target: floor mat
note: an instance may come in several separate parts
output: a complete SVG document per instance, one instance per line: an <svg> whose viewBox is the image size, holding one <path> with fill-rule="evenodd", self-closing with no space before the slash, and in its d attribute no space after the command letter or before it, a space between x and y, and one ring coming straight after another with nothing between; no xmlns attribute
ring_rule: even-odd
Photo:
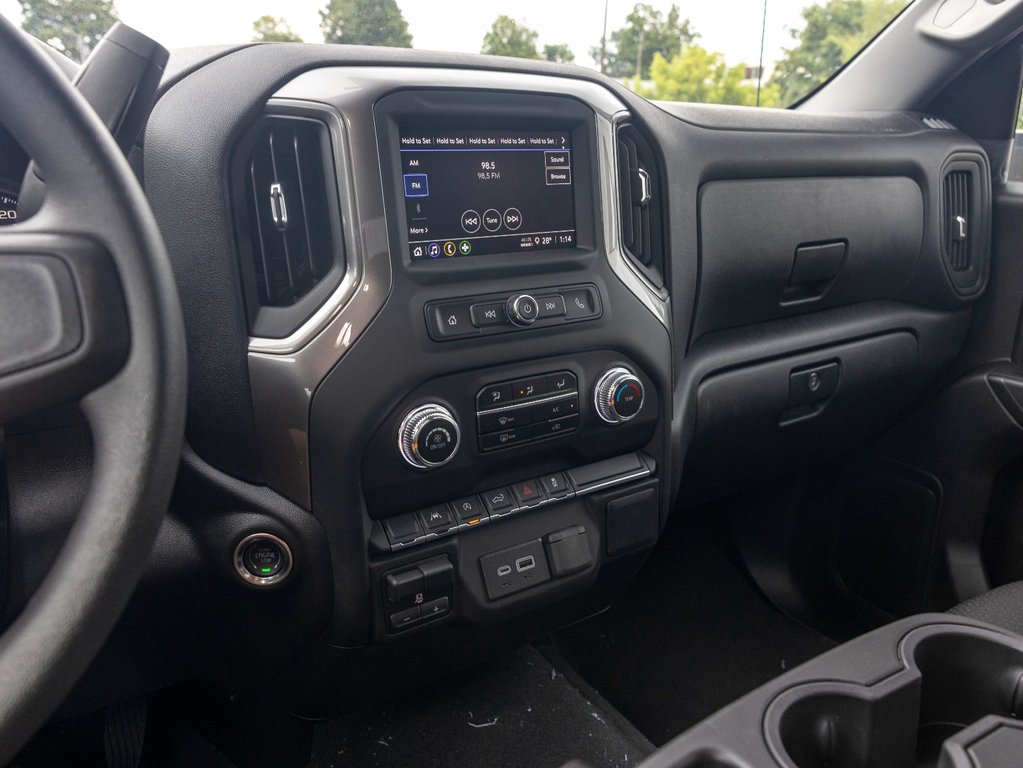
<svg viewBox="0 0 1023 768"><path fill-rule="evenodd" d="M834 646L835 643L785 616L771 606L726 552L721 536L706 523L675 521L628 592L607 613L558 633L554 641L578 673L655 744L661 745L759 685Z"/></svg>
<svg viewBox="0 0 1023 768"><path fill-rule="evenodd" d="M311 768L367 768L401 766L459 768L557 768L572 759L582 759L594 768L625 768L638 764L653 748L638 734L619 724L620 716L580 692L535 649L530 647L505 656L486 666L462 673L429 689L352 716L317 725Z"/></svg>

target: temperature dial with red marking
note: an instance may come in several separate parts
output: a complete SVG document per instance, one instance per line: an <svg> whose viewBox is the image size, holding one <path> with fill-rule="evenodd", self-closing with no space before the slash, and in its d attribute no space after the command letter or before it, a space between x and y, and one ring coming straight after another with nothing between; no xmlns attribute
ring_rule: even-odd
<svg viewBox="0 0 1023 768"><path fill-rule="evenodd" d="M460 433L458 422L449 410L439 405L431 404L419 407L409 412L403 419L398 431L398 445L402 456L409 465L418 469L430 469L442 466L450 461L458 451L460 440Z"/></svg>
<svg viewBox="0 0 1023 768"><path fill-rule="evenodd" d="M640 411L644 403L645 393L644 387L640 379L625 367L617 367L609 370L598 380L594 392L594 401L597 413L602 420L611 425L632 420Z"/></svg>

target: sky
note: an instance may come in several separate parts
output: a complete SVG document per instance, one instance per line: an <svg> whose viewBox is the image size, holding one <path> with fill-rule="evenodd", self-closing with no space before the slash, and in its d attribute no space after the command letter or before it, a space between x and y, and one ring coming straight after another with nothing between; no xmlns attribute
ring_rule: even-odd
<svg viewBox="0 0 1023 768"><path fill-rule="evenodd" d="M596 66L589 55L590 48L599 45L603 24L603 3L598 0L515 0L507 5L456 0L398 0L417 48L478 53L485 34L497 15L505 13L540 32L539 45L567 43L575 53L577 65ZM306 42L321 42L318 11L325 6L327 0L114 0L121 20L171 48L250 40L253 20L263 15L282 16ZM729 64L756 65L759 56L764 0L676 0L683 17L689 18L706 48L724 53ZM765 64L770 65L791 43L790 30L801 27L800 11L814 0L767 0L767 21L765 39ZM637 0L608 0L608 33L621 26ZM21 20L18 0L0 0L0 13L13 20ZM666 13L671 6L670 0L645 0Z"/></svg>

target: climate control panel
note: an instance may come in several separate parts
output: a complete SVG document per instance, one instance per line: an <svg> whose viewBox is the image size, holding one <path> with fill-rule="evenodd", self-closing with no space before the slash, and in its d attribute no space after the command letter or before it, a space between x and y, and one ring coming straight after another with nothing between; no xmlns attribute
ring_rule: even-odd
<svg viewBox="0 0 1023 768"><path fill-rule="evenodd" d="M655 383L637 362L614 350L581 350L572 355L522 361L436 376L405 394L380 420L365 449L363 461L363 488L370 517L382 519L470 495L529 476L539 477L573 466L581 466L629 451L644 450L656 456L658 450L651 443L660 420L661 403ZM429 523L443 527L451 522L440 518ZM472 519L476 509L465 512Z"/></svg>
<svg viewBox="0 0 1023 768"><path fill-rule="evenodd" d="M577 376L568 370L486 385L476 395L477 421L480 451L486 452L571 433L578 430L580 401Z"/></svg>

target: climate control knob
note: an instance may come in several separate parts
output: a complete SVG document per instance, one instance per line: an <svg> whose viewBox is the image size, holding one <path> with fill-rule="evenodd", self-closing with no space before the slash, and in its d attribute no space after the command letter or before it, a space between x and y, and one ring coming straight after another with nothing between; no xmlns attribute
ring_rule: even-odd
<svg viewBox="0 0 1023 768"><path fill-rule="evenodd" d="M539 315L539 304L535 298L527 294L517 294L509 297L506 308L508 316L514 324L521 326L526 326L535 322Z"/></svg>
<svg viewBox="0 0 1023 768"><path fill-rule="evenodd" d="M622 423L633 419L640 411L644 403L645 391L641 380L629 370L623 367L615 367L603 374L596 384L594 392L594 401L597 413L602 420L610 424Z"/></svg>
<svg viewBox="0 0 1023 768"><path fill-rule="evenodd" d="M399 426L398 435L398 444L401 455L409 465L415 468L426 470L440 467L452 460L458 451L460 440L460 431L457 420L447 408L436 404L429 404L415 408L406 415Z"/></svg>

